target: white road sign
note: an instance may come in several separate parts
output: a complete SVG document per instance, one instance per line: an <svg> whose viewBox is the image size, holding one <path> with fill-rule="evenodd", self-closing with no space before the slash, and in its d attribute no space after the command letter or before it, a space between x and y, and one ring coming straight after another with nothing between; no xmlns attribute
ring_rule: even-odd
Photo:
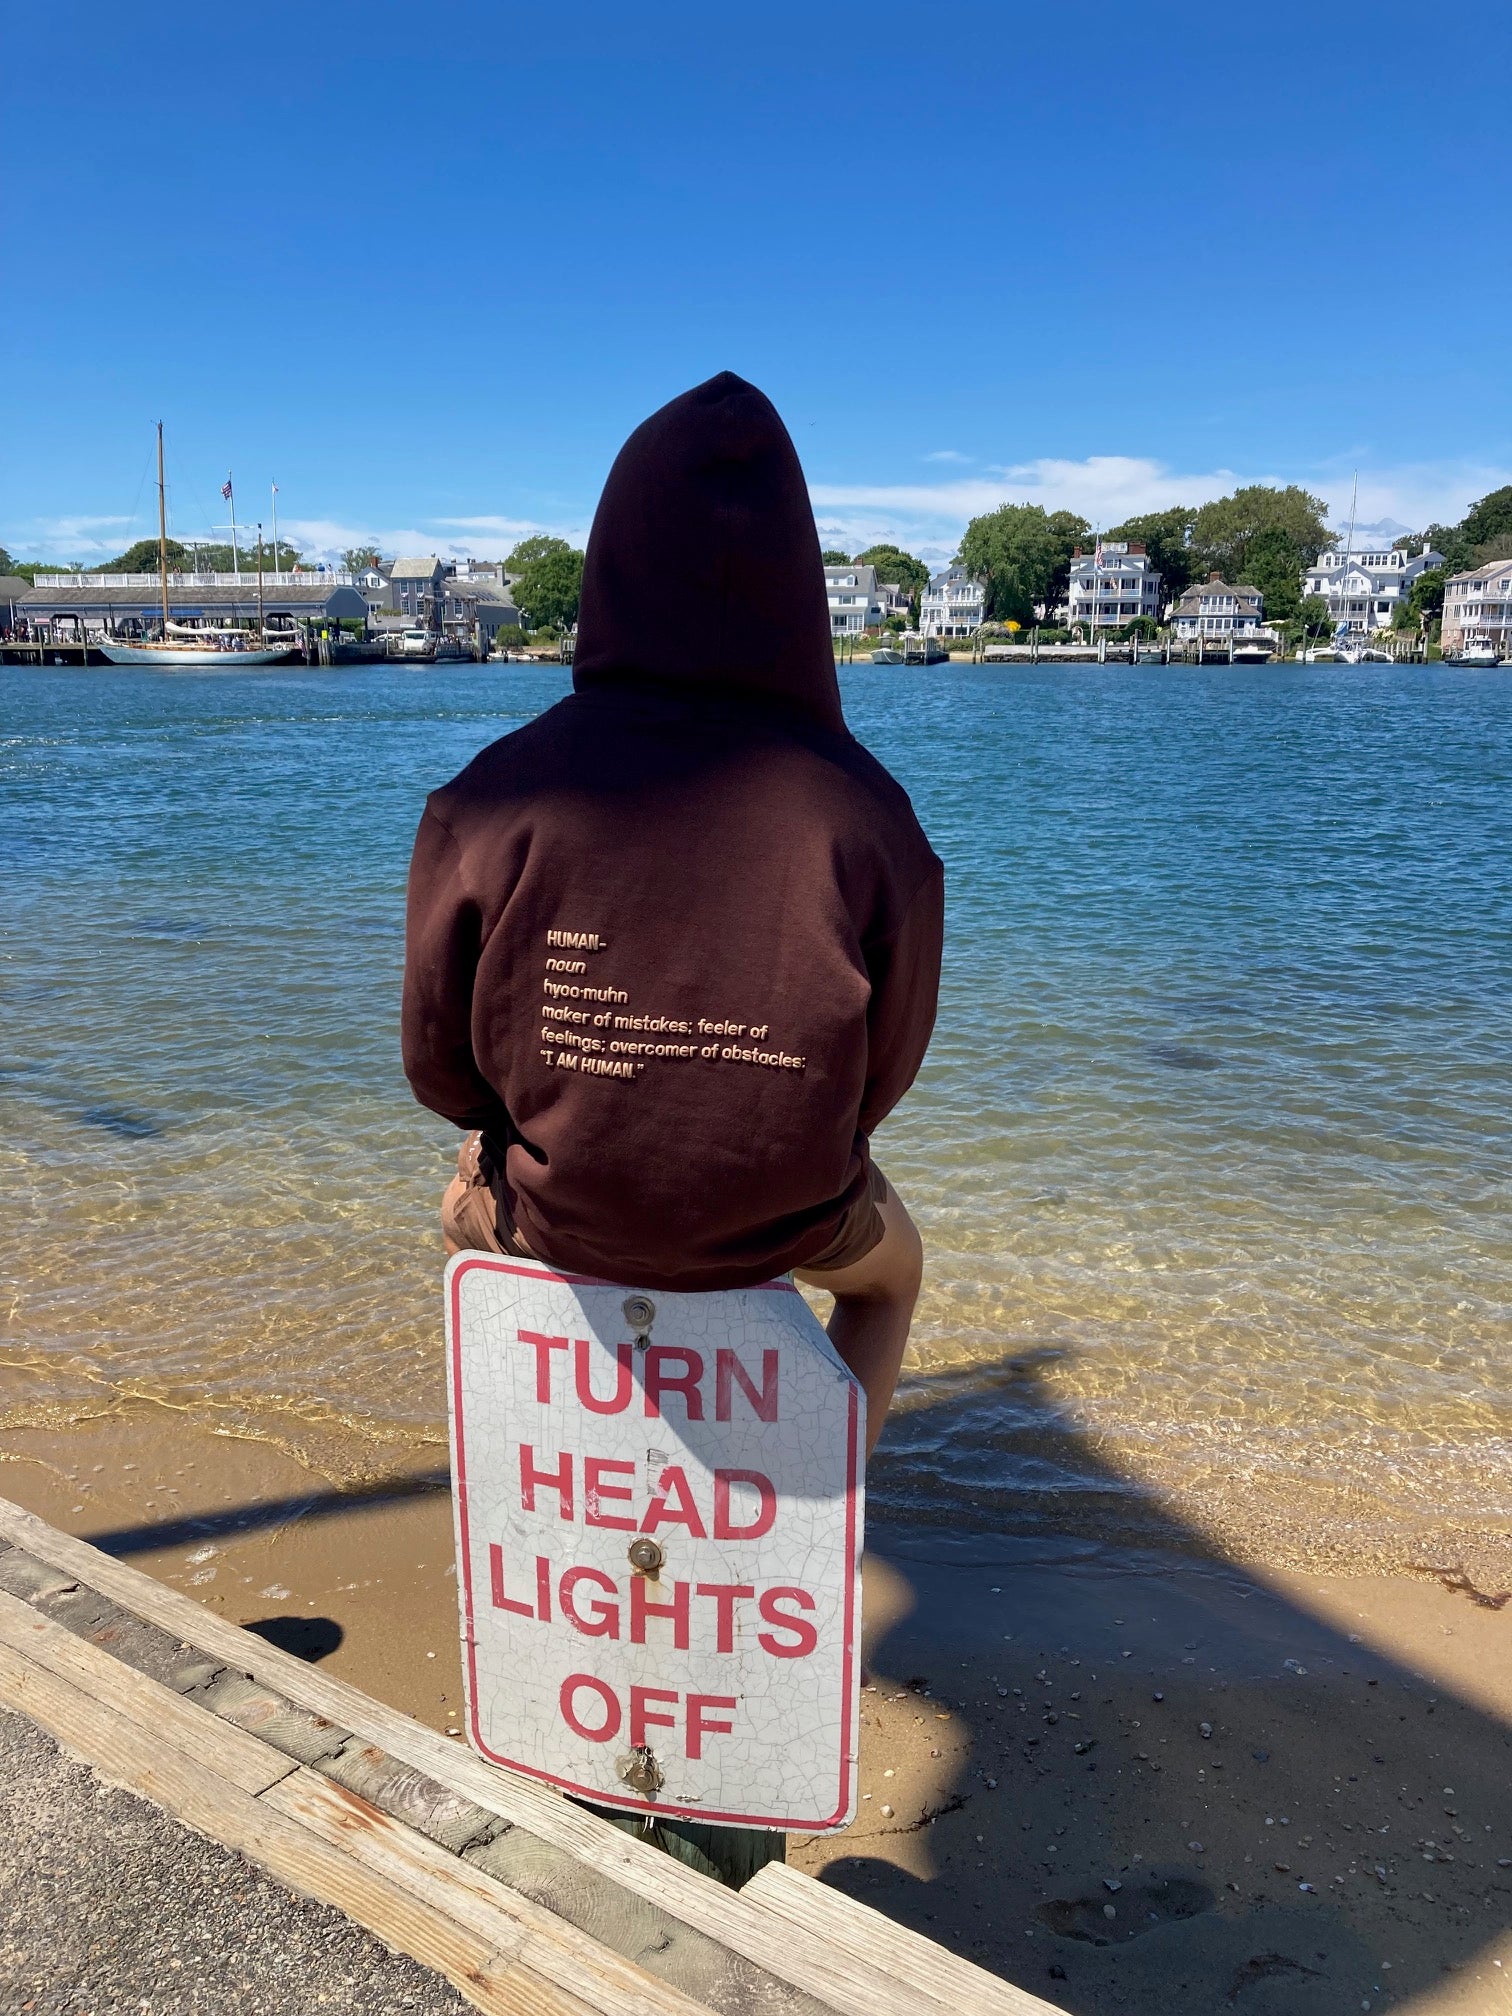
<svg viewBox="0 0 1512 2016"><path fill-rule="evenodd" d="M749 1290L700 1294L647 1293L562 1274L534 1262L467 1251L447 1265L446 1294L454 1498L469 1740L485 1757L607 1806L738 1825L819 1832L844 1825L855 1811L865 1399L798 1292L784 1281Z"/></svg>

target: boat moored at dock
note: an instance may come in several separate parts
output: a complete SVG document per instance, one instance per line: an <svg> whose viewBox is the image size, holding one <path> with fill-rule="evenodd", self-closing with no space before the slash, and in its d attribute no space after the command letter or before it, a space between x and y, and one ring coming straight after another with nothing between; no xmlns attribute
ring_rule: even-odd
<svg viewBox="0 0 1512 2016"><path fill-rule="evenodd" d="M139 643L112 637L101 637L95 646L109 663L125 666L186 667L212 666L225 670L290 662L298 653L292 643L250 644L211 630L202 642L185 637L171 637Z"/></svg>

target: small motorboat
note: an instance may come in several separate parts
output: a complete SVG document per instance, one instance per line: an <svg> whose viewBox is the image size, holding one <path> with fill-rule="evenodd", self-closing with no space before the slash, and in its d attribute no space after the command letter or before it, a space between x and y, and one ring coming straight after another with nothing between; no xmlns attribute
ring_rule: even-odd
<svg viewBox="0 0 1512 2016"><path fill-rule="evenodd" d="M890 646L875 648L870 655L871 662L875 665L902 665L905 661L902 649Z"/></svg>

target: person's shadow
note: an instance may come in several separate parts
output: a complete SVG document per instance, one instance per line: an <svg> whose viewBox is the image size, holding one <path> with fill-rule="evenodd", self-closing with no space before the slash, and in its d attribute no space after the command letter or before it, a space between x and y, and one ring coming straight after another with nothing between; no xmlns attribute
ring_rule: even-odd
<svg viewBox="0 0 1512 2016"><path fill-rule="evenodd" d="M1397 2006L1456 1973L1483 1976L1487 1996L1454 2007L1512 2008L1512 1945L1491 1951L1512 1922L1512 1731L1488 1712L1372 1650L1368 1615L1357 1632L1335 1628L1242 1570L1099 1460L1087 1437L1048 1396L1032 1355L968 1378L915 1387L889 1428L868 1477L872 1622L862 1744L863 1785L872 1795L819 1874L830 1883L1079 2016L1319 2016ZM1451 1623L1503 1663L1512 1647L1512 1608L1494 1592L1462 1590ZM823 1845L794 1855L801 1867L824 1863ZM1070 1505L1084 1539L1066 1537ZM947 1486L916 1493L921 1474Z"/></svg>
<svg viewBox="0 0 1512 2016"><path fill-rule="evenodd" d="M1512 1728L1482 1708L1371 1649L1368 1615L1357 1632L1337 1629L1239 1567L1098 1457L1089 1438L1048 1394L1033 1353L964 1378L920 1382L905 1397L868 1472L868 1689L863 1694L862 1783L872 1794L845 1835L789 1850L797 1865L1077 2016L1319 2016L1396 2007L1458 1972L1489 1984L1456 2011L1512 2007L1512 1949L1491 1951L1512 1924ZM448 1487L446 1471L90 1535L96 1544L125 1559L171 1541L344 1515ZM1504 1670L1512 1642L1512 1600L1468 1588L1452 1599L1454 1624L1493 1670ZM278 1618L248 1627L316 1659L339 1643L340 1620Z"/></svg>

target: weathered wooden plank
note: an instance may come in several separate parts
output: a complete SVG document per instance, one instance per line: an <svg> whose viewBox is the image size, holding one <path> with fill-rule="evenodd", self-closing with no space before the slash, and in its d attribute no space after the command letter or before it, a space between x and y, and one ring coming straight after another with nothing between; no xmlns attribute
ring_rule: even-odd
<svg viewBox="0 0 1512 2016"><path fill-rule="evenodd" d="M470 1801L460 1798L434 1778L396 1760L379 1747L352 1739L335 1754L320 1761L320 1772L456 1855L508 1824Z"/></svg>
<svg viewBox="0 0 1512 2016"><path fill-rule="evenodd" d="M492 1838L465 1851L467 1861L663 1979L728 2016L828 2016L828 2006L729 1949L724 1943L680 1921L668 1911L588 1867L581 1858L543 1840L531 1830L501 1822Z"/></svg>
<svg viewBox="0 0 1512 2016"><path fill-rule="evenodd" d="M301 1769L270 1790L265 1803L357 1863L419 1898L589 2004L621 2016L709 2016L707 2007L574 1929L551 1912L512 1891L380 1811L367 1800L315 1772Z"/></svg>
<svg viewBox="0 0 1512 2016"><path fill-rule="evenodd" d="M314 1765L330 1759L351 1740L350 1731L323 1715L293 1703L239 1671L228 1668L218 1671L208 1683L192 1697L223 1719L281 1751L301 1764Z"/></svg>
<svg viewBox="0 0 1512 2016"><path fill-rule="evenodd" d="M174 1634L429 1775L462 1797L578 1858L593 1870L845 2016L918 2016L920 1997L913 1983L838 1950L828 1939L725 1887L581 1810L538 1783L488 1765L454 1742L226 1622L185 1596L52 1527L9 1501L0 1498L0 1536L117 1600ZM890 1923L878 1913L869 1914L879 1931Z"/></svg>
<svg viewBox="0 0 1512 2016"><path fill-rule="evenodd" d="M230 1781L182 1754L134 1721L105 1709L93 1695L5 1644L0 1644L0 1699L25 1714L114 1783L138 1792L210 1838L239 1851L291 1888L337 1907L390 1945L447 1977L474 2005L492 2016L621 2016L612 2001L579 1999L495 1947L486 1936L437 1909L433 1901L372 1870Z"/></svg>
<svg viewBox="0 0 1512 2016"><path fill-rule="evenodd" d="M1060 2016L1053 2006L992 1974L831 1887L787 1866L773 1863L760 1871L743 1893L794 1925L823 1938L857 1961L882 1967L916 1986L918 2016L942 2012L949 2016Z"/></svg>
<svg viewBox="0 0 1512 2016"><path fill-rule="evenodd" d="M7 1546L0 1550L0 1589L32 1603L42 1596L55 1594L72 1586L75 1578L18 1548Z"/></svg>
<svg viewBox="0 0 1512 2016"><path fill-rule="evenodd" d="M0 1643L79 1688L96 1702L102 1721L111 1716L131 1721L189 1759L203 1765L251 1795L257 1795L296 1768L293 1761L221 1721L204 1708L192 1705L14 1596L0 1592Z"/></svg>
<svg viewBox="0 0 1512 2016"><path fill-rule="evenodd" d="M77 1581L63 1589L27 1595L25 1600L69 1630L110 1652L117 1660L180 1692L204 1683L216 1669L216 1662L176 1635L159 1628L87 1584Z"/></svg>

